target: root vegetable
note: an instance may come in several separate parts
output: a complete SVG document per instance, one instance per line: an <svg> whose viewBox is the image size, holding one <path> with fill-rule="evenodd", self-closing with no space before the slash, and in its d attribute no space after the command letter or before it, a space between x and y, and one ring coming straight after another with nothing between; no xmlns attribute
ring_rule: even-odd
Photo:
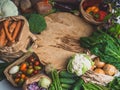
<svg viewBox="0 0 120 90"><path fill-rule="evenodd" d="M97 68L93 71L96 73L101 74L105 74L105 72L101 69Z"/></svg>
<svg viewBox="0 0 120 90"><path fill-rule="evenodd" d="M50 5L48 2L38 2L36 5L37 12L40 14L48 14L52 9L51 3Z"/></svg>
<svg viewBox="0 0 120 90"><path fill-rule="evenodd" d="M103 68L103 69L105 73L105 74L113 76L111 75L114 75L117 71L117 69L115 68L116 67L110 64L106 64Z"/></svg>
<svg viewBox="0 0 120 90"><path fill-rule="evenodd" d="M19 70L19 66L13 66L9 71L10 74L14 74L18 72Z"/></svg>
<svg viewBox="0 0 120 90"><path fill-rule="evenodd" d="M94 63L95 61L95 66L99 68L102 68L105 64L103 61L102 63L98 57L96 59L95 57Z"/></svg>
<svg viewBox="0 0 120 90"><path fill-rule="evenodd" d="M18 21L18 22L13 34L13 37L12 42L13 40L13 43L16 38L18 34L21 29L22 23L22 21Z"/></svg>
<svg viewBox="0 0 120 90"><path fill-rule="evenodd" d="M9 27L9 32L12 34L14 31L17 24L17 22L15 20Z"/></svg>
<svg viewBox="0 0 120 90"><path fill-rule="evenodd" d="M8 27L10 23L10 21L9 20L5 20L3 23L6 35L9 41L12 41L13 40L12 36L9 32Z"/></svg>
<svg viewBox="0 0 120 90"><path fill-rule="evenodd" d="M4 29L2 28L0 31L0 48L6 45L7 41Z"/></svg>

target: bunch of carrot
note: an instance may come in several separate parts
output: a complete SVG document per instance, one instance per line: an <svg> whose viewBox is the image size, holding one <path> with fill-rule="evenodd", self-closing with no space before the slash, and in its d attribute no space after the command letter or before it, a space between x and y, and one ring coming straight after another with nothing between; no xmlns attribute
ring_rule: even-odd
<svg viewBox="0 0 120 90"><path fill-rule="evenodd" d="M2 21L0 24L0 48L1 48L7 45L11 45L13 43L17 40L17 36L18 36L21 30L22 26L22 20L14 21L16 20L10 20L9 19Z"/></svg>

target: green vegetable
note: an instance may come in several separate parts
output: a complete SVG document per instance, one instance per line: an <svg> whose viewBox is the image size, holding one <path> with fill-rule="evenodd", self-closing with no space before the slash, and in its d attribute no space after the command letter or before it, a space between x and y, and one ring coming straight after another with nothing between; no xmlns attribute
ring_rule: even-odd
<svg viewBox="0 0 120 90"><path fill-rule="evenodd" d="M59 75L57 71L58 70L54 70L51 72L52 76L52 80L53 80L52 84L54 85L55 89L56 90L62 90L61 83L60 85Z"/></svg>
<svg viewBox="0 0 120 90"><path fill-rule="evenodd" d="M53 84L51 84L48 90L55 90L55 88Z"/></svg>
<svg viewBox="0 0 120 90"><path fill-rule="evenodd" d="M10 63L0 63L0 81L4 79L5 77L4 73L3 73L5 69Z"/></svg>
<svg viewBox="0 0 120 90"><path fill-rule="evenodd" d="M120 77L115 77L114 80L109 83L107 87L111 90L120 90Z"/></svg>
<svg viewBox="0 0 120 90"><path fill-rule="evenodd" d="M90 50L92 54L94 54L100 57L101 61L114 65L116 68L120 70L120 39L118 39L109 35L106 33L99 30L95 32L89 37L84 37L80 38L80 42L81 46Z"/></svg>
<svg viewBox="0 0 120 90"><path fill-rule="evenodd" d="M75 54L74 57L73 55L69 62L67 66L67 68L68 72L76 74L77 76L81 76L83 74L88 70L91 69L92 65L94 64L90 57L86 54L77 54L79 53Z"/></svg>
<svg viewBox="0 0 120 90"><path fill-rule="evenodd" d="M80 78L81 79L77 80L72 89L73 90L81 90L82 84L85 82Z"/></svg>
<svg viewBox="0 0 120 90"><path fill-rule="evenodd" d="M0 0L0 18L11 16L15 16L18 15L18 10L15 4L10 0Z"/></svg>
<svg viewBox="0 0 120 90"><path fill-rule="evenodd" d="M24 16L26 17L29 23L30 29L30 31L33 33L37 33L35 34L42 32L47 26L46 22L43 16L42 16L38 14L25 14Z"/></svg>
<svg viewBox="0 0 120 90"><path fill-rule="evenodd" d="M83 86L84 90L109 90L109 89L103 86L97 85L98 84L89 83L85 83L81 86Z"/></svg>
<svg viewBox="0 0 120 90"><path fill-rule="evenodd" d="M78 77L74 74L70 73L65 70L62 70L59 74L61 79L61 77L64 78L71 78Z"/></svg>
<svg viewBox="0 0 120 90"><path fill-rule="evenodd" d="M49 87L51 83L50 79L49 79L45 77L44 77L39 80L38 85L42 87L47 88Z"/></svg>
<svg viewBox="0 0 120 90"><path fill-rule="evenodd" d="M72 85L68 84L61 84L62 88L66 89L70 89Z"/></svg>
<svg viewBox="0 0 120 90"><path fill-rule="evenodd" d="M76 80L72 78L60 78L60 82L66 84L72 84L76 82Z"/></svg>

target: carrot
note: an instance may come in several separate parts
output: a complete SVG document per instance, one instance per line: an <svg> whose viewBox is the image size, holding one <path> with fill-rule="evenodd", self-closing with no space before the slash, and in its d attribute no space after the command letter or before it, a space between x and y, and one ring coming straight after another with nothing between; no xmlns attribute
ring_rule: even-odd
<svg viewBox="0 0 120 90"><path fill-rule="evenodd" d="M17 27L17 22L15 20L9 27L9 32L12 34L15 29L16 25Z"/></svg>
<svg viewBox="0 0 120 90"><path fill-rule="evenodd" d="M18 21L18 22L15 29L13 33L13 37L12 35L13 40L12 40L13 42L16 38L18 34L21 29L22 23L22 21Z"/></svg>
<svg viewBox="0 0 120 90"><path fill-rule="evenodd" d="M0 47L1 47L5 46L7 42L5 32L3 28L0 30Z"/></svg>
<svg viewBox="0 0 120 90"><path fill-rule="evenodd" d="M3 23L6 35L8 39L8 40L12 41L13 40L12 36L9 32L8 28L10 21L9 20L5 20Z"/></svg>

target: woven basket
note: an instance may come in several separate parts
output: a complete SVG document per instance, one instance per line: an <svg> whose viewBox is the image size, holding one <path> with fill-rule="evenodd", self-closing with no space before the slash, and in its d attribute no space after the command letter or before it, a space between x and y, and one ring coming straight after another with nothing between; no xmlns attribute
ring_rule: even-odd
<svg viewBox="0 0 120 90"><path fill-rule="evenodd" d="M82 15L85 19L87 21L92 24L98 25L103 23L104 22L99 22L94 19L93 16L87 13L86 12L83 8L83 4L85 0L82 0L80 4L80 11ZM110 10L108 12L112 11L111 10L111 8L109 4L109 8Z"/></svg>
<svg viewBox="0 0 120 90"><path fill-rule="evenodd" d="M25 62L25 60L31 56L33 56L37 58L37 60L39 60L40 62L40 60L37 55L33 52L27 52L27 53L17 60L7 67L4 71L4 73L7 79L13 86L18 87L18 86L15 82L11 74L9 74L9 70L14 66L19 65L24 62Z"/></svg>
<svg viewBox="0 0 120 90"><path fill-rule="evenodd" d="M38 82L41 78L46 77L47 78L52 82L50 78L47 76L43 74L38 74L32 77L27 79L24 84L23 86L23 90L28 90L27 87L28 84L31 84L35 82Z"/></svg>

